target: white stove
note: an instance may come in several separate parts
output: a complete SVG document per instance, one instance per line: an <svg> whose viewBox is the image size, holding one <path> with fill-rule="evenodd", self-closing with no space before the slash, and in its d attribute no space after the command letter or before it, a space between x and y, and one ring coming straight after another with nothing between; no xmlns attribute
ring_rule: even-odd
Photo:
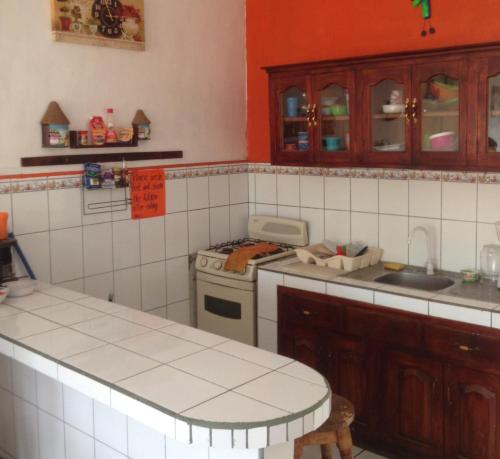
<svg viewBox="0 0 500 459"><path fill-rule="evenodd" d="M307 226L303 221L275 217L261 216L251 216L249 220L248 230L249 238L223 243L198 252L196 261L197 279L197 300L198 328L249 344L256 345L256 291L257 269L258 265L293 255L295 247L308 245ZM278 247L273 251L257 255L248 262L244 272L229 271L224 268L224 264L231 253L240 248L252 246L261 242L268 242Z"/></svg>

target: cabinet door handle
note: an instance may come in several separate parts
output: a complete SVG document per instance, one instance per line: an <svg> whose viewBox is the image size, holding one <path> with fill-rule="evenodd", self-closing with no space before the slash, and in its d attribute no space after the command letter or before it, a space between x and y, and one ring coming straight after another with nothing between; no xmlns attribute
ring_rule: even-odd
<svg viewBox="0 0 500 459"><path fill-rule="evenodd" d="M476 352L480 350L480 348L476 347L472 347L465 345L458 345L458 349L461 351L466 352Z"/></svg>
<svg viewBox="0 0 500 459"><path fill-rule="evenodd" d="M417 98L415 97L412 102L412 116L414 123L417 123L418 119L417 110Z"/></svg>
<svg viewBox="0 0 500 459"><path fill-rule="evenodd" d="M311 311L307 310L308 309L304 309L303 308L302 313L304 316L309 316L311 315Z"/></svg>
<svg viewBox="0 0 500 459"><path fill-rule="evenodd" d="M404 113L407 124L410 120L410 116L409 109L410 99L408 98L406 98L405 105L405 109Z"/></svg>
<svg viewBox="0 0 500 459"><path fill-rule="evenodd" d="M317 115L316 104L313 104L312 111L312 118L314 127L318 126L317 125Z"/></svg>
<svg viewBox="0 0 500 459"><path fill-rule="evenodd" d="M312 125L312 115L311 104L308 104L307 107L306 114L306 118L308 125L308 127L311 127Z"/></svg>

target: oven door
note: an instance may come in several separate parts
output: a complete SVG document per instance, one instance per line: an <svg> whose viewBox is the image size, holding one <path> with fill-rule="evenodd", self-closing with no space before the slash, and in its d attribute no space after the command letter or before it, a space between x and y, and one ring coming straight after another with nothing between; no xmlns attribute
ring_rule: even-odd
<svg viewBox="0 0 500 459"><path fill-rule="evenodd" d="M197 310L198 328L216 334L251 345L256 345L256 311L255 292L238 289L208 282L197 279Z"/></svg>

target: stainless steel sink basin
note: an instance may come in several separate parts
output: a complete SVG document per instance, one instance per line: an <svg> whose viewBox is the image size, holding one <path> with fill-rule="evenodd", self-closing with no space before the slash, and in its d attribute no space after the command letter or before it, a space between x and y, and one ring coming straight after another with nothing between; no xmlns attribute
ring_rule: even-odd
<svg viewBox="0 0 500 459"><path fill-rule="evenodd" d="M377 282L392 285L428 291L437 291L442 290L453 285L454 281L450 278L438 275L428 275L423 273L403 272L385 274L374 279Z"/></svg>

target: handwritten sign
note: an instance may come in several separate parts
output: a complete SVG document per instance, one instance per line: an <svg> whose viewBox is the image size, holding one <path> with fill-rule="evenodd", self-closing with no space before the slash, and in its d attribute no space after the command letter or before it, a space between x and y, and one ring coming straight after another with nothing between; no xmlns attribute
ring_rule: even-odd
<svg viewBox="0 0 500 459"><path fill-rule="evenodd" d="M163 169L147 169L145 170L138 170L132 171L130 179L131 197L131 215L134 220L139 219L150 218L165 215L166 210L165 199L165 174Z"/></svg>

